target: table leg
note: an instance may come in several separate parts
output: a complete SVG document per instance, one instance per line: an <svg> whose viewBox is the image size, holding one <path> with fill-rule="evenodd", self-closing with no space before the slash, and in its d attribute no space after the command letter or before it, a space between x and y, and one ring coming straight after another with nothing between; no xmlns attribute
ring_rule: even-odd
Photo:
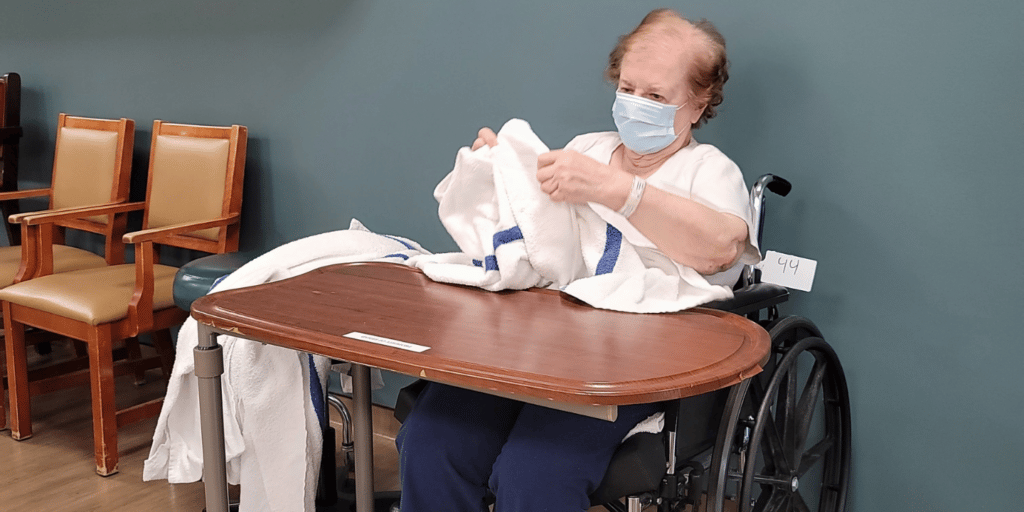
<svg viewBox="0 0 1024 512"><path fill-rule="evenodd" d="M373 492L374 488L373 475L373 440L370 368L364 365L353 363L351 374L353 381L353 401L354 411L353 415L356 501L356 512L374 512Z"/></svg>
<svg viewBox="0 0 1024 512"><path fill-rule="evenodd" d="M223 361L222 348L217 344L216 334L211 328L200 323L198 326L199 344L194 350L195 374L198 380L201 432L203 448L206 507L207 512L228 512L228 489L227 484L221 384L221 376L223 372Z"/></svg>

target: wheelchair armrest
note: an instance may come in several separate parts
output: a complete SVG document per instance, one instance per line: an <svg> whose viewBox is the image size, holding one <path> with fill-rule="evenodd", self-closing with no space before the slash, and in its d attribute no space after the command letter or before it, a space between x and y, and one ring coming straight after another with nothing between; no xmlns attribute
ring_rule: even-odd
<svg viewBox="0 0 1024 512"><path fill-rule="evenodd" d="M6 143L10 141L12 142L23 136L23 131L21 126L9 126L7 127L0 127L0 142Z"/></svg>
<svg viewBox="0 0 1024 512"><path fill-rule="evenodd" d="M789 291L784 287L769 283L754 283L735 290L733 298L709 302L702 305L704 307L730 312L740 315L744 315L779 304L788 300Z"/></svg>

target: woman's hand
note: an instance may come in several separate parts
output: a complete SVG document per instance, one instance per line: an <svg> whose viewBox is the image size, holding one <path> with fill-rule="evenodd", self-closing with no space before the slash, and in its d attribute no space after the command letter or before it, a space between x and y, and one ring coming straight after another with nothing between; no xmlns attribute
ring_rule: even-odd
<svg viewBox="0 0 1024 512"><path fill-rule="evenodd" d="M537 178L543 191L554 201L581 204L589 202L595 202L616 210L624 204L633 178L625 172L600 163L592 158L570 150L555 150L539 155L538 160Z"/></svg>
<svg viewBox="0 0 1024 512"><path fill-rule="evenodd" d="M496 146L498 142L495 132L488 127L484 127L479 130L477 139L473 143L470 150L476 150L485 145L492 147Z"/></svg>
<svg viewBox="0 0 1024 512"><path fill-rule="evenodd" d="M690 267L705 275L710 275L729 268L739 259L745 248L747 237L747 224L741 219L731 214L721 213L699 203L648 185L636 210L628 220L662 252L675 261ZM616 211L624 205L632 185L633 175L571 150L556 150L539 155L537 175L541 188L552 200L579 204L598 203Z"/></svg>

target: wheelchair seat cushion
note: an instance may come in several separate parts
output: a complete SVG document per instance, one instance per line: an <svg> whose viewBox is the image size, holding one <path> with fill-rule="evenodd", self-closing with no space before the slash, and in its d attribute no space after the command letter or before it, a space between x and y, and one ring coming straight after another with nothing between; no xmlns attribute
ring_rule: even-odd
<svg viewBox="0 0 1024 512"><path fill-rule="evenodd" d="M218 279L234 272L245 264L259 256L261 252L253 251L239 252L218 254L202 257L187 263L179 269L174 279L173 294L175 304L180 308L188 311L195 300L207 294Z"/></svg>

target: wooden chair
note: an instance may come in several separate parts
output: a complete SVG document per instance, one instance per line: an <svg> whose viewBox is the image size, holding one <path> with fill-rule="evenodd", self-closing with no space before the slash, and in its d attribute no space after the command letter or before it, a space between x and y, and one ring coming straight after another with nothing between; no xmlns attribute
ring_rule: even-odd
<svg viewBox="0 0 1024 512"><path fill-rule="evenodd" d="M169 328L186 320L188 313L174 306L171 289L176 268L158 263L155 244L166 245L212 253L237 251L247 129L240 126L210 127L154 122L146 203L134 203L25 217L22 222L26 244L39 243L36 278L1 289L10 381L11 419L12 438L24 439L31 435L30 396L33 390L27 386L24 332L27 325L85 342L88 346L89 378L92 395L96 472L105 476L118 472L117 428L158 414L162 398L118 411L115 406L112 348L122 340L145 333L152 333L154 344L164 359L164 370L168 373L174 355ZM56 222L88 215L109 214L144 209L143 230L124 235L124 242L134 245L135 263L49 275L50 246L48 232Z"/></svg>
<svg viewBox="0 0 1024 512"><path fill-rule="evenodd" d="M20 124L20 99L21 83L20 76L16 73L9 73L0 77L0 192L8 192L17 190L19 145L19 141L23 133ZM12 229L12 225L6 220L9 216L18 212L18 202L0 198L0 213L3 217L8 240L12 246L20 244L20 230Z"/></svg>
<svg viewBox="0 0 1024 512"><path fill-rule="evenodd" d="M95 119L70 116L63 113L59 115L51 187L0 193L0 201L38 197L48 197L50 211L126 203L129 193L131 165L134 142L134 121L123 118L119 120ZM124 262L124 243L121 238L125 231L126 220L124 215L118 215L111 221L106 214L84 218L66 218L55 222L53 252L53 272L61 272ZM66 227L102 235L105 239L104 256L99 256L91 252L62 245ZM22 249L15 247L0 248L0 288L13 284L22 265ZM23 218L44 212L27 212L11 216L16 224ZM26 268L22 280L31 277L31 268ZM34 264L36 260L28 259L25 264Z"/></svg>
<svg viewBox="0 0 1024 512"><path fill-rule="evenodd" d="M68 116L62 113L58 120L55 154L50 188L0 192L0 202L16 204L19 199L35 197L49 197L48 211L65 211L83 207L124 203L128 200L132 157L134 145L134 121L129 119L111 120ZM126 215L120 214L112 219L104 215L80 219L68 218L56 222L50 231L51 273L95 268L124 262L124 244L121 239L126 229ZM0 246L0 288L31 278L35 271L37 246ZM105 239L104 257L80 248L63 245L64 232L68 228L99 234ZM83 367L84 358L52 367L41 373L38 378L70 371ZM16 227L22 218L43 212L12 214ZM6 424L3 403L0 399L0 428ZM47 336L32 336L30 342L47 341ZM5 358L0 353L0 364Z"/></svg>

